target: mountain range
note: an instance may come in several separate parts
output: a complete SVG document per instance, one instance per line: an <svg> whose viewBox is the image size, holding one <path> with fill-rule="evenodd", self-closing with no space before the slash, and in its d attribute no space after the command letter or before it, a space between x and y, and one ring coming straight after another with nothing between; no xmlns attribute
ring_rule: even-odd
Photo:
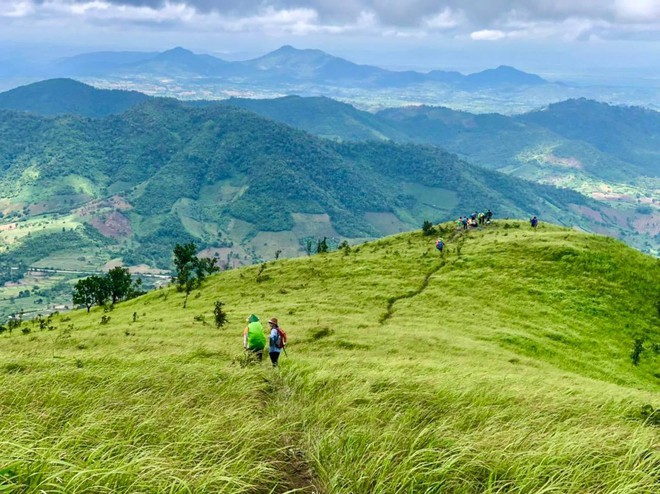
<svg viewBox="0 0 660 494"><path fill-rule="evenodd" d="M657 174L653 165L655 113L579 100L553 105L542 111L516 117L471 114L433 107L398 108L369 113L327 98L288 97L276 99L181 102L124 91L98 90L72 80L46 81L0 94L0 123L0 201L2 250L0 265L3 280L15 283L9 293L25 293L25 286L39 286L36 297L50 300L70 283L65 275L48 293L42 280L27 280L28 270L49 268L74 275L76 271L100 271L119 262L157 275L170 267L172 245L194 240L225 267L271 258L278 252L288 256L300 255L320 238L328 237L334 245L343 240L357 241L419 227L424 220L440 221L489 207L500 217L523 217L534 213L543 219L619 237L652 253L657 245ZM598 125L617 124L634 148L612 148L597 140ZM589 122L580 135L568 135L553 117L558 111L577 125L582 117ZM639 196L627 196L601 188L602 184L620 184L623 179ZM594 183L604 196L578 194ZM515 175L551 184L547 187L519 179ZM535 160L522 157L538 148ZM572 185L576 192L551 185ZM468 165L466 158L482 166Z"/></svg>
<svg viewBox="0 0 660 494"><path fill-rule="evenodd" d="M467 74L453 70L407 71L390 70L372 65L355 63L317 49L299 49L287 45L258 57L246 60L228 60L205 54L197 54L181 47L159 52L95 52L44 62L14 58L0 69L0 87L9 88L38 80L57 78L74 78L98 87L135 90L155 96L174 97L180 99L225 99L229 97L270 98L286 95L325 96L351 103L361 108L370 110L414 104L440 105L476 113L493 112L512 114L528 111L543 105L571 98L583 97L622 104L634 104L660 109L660 87L651 83L641 87L612 86L606 81L599 86L551 80L508 66L501 66Z"/></svg>
<svg viewBox="0 0 660 494"><path fill-rule="evenodd" d="M540 85L549 83L539 76L523 72L511 67L503 66L468 75L464 75L457 72L436 70L426 73L411 71L392 71L369 65L360 65L315 49L298 49L287 45L255 59L243 61L228 61L209 55L197 54L180 47L159 53L113 52L89 53L57 61L49 70L53 73L68 77L89 77L128 76L135 74L149 74L173 77L210 77L226 79L233 82L244 82L252 84L256 81L266 84L295 83L330 84L342 86L381 87L397 87L410 84L441 83L465 90L475 90L485 87Z"/></svg>
<svg viewBox="0 0 660 494"><path fill-rule="evenodd" d="M30 278L28 269L54 269L65 273L100 271L119 262L145 272L160 273L171 266L173 244L193 241L227 267L282 255L300 256L309 245L326 236L334 246L342 240L358 241L419 227L424 220L440 221L490 207L500 217L518 217L534 214L562 224L579 224L591 230L597 225L583 212L599 206L576 192L528 182L471 165L434 146L386 142L337 142L321 139L239 108L214 104L196 108L171 99L151 99L118 115L96 118L69 115L46 117L8 110L0 111L0 189L1 235L0 273L4 282L11 282L9 300L31 288L30 297L19 300L27 308L36 299L51 300L54 293L65 293L69 278L61 279L49 293L43 281Z"/></svg>

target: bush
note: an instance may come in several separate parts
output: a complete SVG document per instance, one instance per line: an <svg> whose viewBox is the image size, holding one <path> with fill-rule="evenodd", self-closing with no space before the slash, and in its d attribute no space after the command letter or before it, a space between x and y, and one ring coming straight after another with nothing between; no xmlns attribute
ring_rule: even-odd
<svg viewBox="0 0 660 494"><path fill-rule="evenodd" d="M226 324L228 323L227 315L223 309L224 303L220 301L216 301L214 305L214 311L213 309L215 323L217 328L220 329Z"/></svg>
<svg viewBox="0 0 660 494"><path fill-rule="evenodd" d="M644 350L644 338L636 338L634 341L632 350L630 356L631 361L634 366L638 366L641 358L641 354Z"/></svg>
<svg viewBox="0 0 660 494"><path fill-rule="evenodd" d="M427 220L426 219L423 223L422 228L423 234L426 236L431 236L435 234L436 230L431 222Z"/></svg>

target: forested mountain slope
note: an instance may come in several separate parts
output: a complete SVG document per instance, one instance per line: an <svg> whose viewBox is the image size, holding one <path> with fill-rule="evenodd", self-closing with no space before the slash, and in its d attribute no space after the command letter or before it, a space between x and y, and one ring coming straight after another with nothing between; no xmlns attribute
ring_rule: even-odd
<svg viewBox="0 0 660 494"><path fill-rule="evenodd" d="M95 120L72 116L46 118L15 112L0 112L1 211L4 215L0 261L6 280L16 280L29 267L99 270L110 261L168 269L174 244L195 241L227 266L273 257L278 250L287 257L304 254L308 243L327 236L333 244L345 239L361 240L419 227L424 220L443 220L490 207L499 216L521 217L533 214L568 225L579 224L589 227L593 222L581 211L592 206L589 200L571 191L535 184L473 166L436 147L386 142L339 143L324 140L260 117L251 112L222 105L193 109L176 101L155 99L115 116ZM33 253L35 245L41 246L36 260ZM67 242L57 241L63 233L67 235ZM71 249L79 239L80 249Z"/></svg>

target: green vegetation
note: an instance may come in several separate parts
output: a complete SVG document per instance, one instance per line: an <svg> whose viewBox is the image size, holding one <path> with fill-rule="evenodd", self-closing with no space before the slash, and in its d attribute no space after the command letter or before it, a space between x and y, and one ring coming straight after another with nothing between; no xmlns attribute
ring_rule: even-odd
<svg viewBox="0 0 660 494"><path fill-rule="evenodd" d="M615 106L583 99L569 100L550 105L542 110L514 116L493 113L477 114L434 106L405 106L380 110L375 115L326 98L287 97L270 100L228 100L225 104L236 105L319 136L331 136L338 141L384 140L435 145L454 153L474 164L531 181L567 188L598 200L582 212L592 221L573 220L575 224L588 230L617 237L645 252L657 255L660 251L660 236L655 226L660 216L656 197L660 188L657 143L660 113L637 107ZM435 192L430 200L420 201L426 206L433 204L436 213L444 208ZM430 215L430 210L417 211L417 219ZM409 184L416 189L415 197L422 197L418 184ZM408 210L419 209L419 205L407 205Z"/></svg>
<svg viewBox="0 0 660 494"><path fill-rule="evenodd" d="M190 243L182 245L178 244L174 247L174 257L175 273L172 280L177 284L177 289L185 293L183 308L186 308L189 295L192 290L200 287L204 280L207 276L218 271L219 269L216 264L217 260L208 258L197 258L197 248L194 243Z"/></svg>
<svg viewBox="0 0 660 494"><path fill-rule="evenodd" d="M257 279L258 266L228 271L208 278L183 311L184 294L169 287L117 305L109 318L98 308L52 317L51 330L23 321L30 332L0 333L0 487L9 492L309 492L340 493L469 492L656 493L660 469L658 441L660 313L660 263L614 240L541 223L536 232L525 222L499 221L485 229L456 235L451 225L441 225L446 246L442 259L435 251L433 241L419 230L327 254L268 263L268 278ZM241 367L241 323L249 313L278 318L289 335L288 358L282 357L278 371L265 365ZM219 296L231 324L222 332L204 320L212 317ZM645 339L635 366L630 357L638 338Z"/></svg>
<svg viewBox="0 0 660 494"><path fill-rule="evenodd" d="M146 293L141 289L143 281L139 278L133 280L128 269L117 266L109 270L105 275L101 276L94 275L90 277L78 280L73 287L72 300L74 304L84 306L88 313L94 304L103 307L109 299L113 307L118 301L127 300Z"/></svg>
<svg viewBox="0 0 660 494"><path fill-rule="evenodd" d="M602 226L590 216L597 203L568 190L534 184L470 165L451 154L433 147L385 142L341 143L320 139L233 107L218 105L193 109L177 101L153 99L122 114L95 120L71 116L46 118L11 112L0 112L0 165L4 171L0 179L2 223L0 233L0 280L26 285L29 268L44 268L71 273L56 298L70 302L71 285L79 277L102 274L115 265L172 270L172 245L195 243L206 257L214 257L221 268L270 260L279 249L286 258L305 254L308 239L325 239L335 245L346 239L356 242L419 227L422 221L448 220L475 208L491 207L499 217L520 217L535 214L547 221L593 229ZM0 313L53 309L54 298L26 297L17 308L13 289L26 290L26 286L0 288ZM618 219L601 218L607 226Z"/></svg>

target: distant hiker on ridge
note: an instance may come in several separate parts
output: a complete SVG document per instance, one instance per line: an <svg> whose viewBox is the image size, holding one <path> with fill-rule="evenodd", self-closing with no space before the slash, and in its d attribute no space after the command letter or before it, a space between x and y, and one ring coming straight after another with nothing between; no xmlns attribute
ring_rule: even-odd
<svg viewBox="0 0 660 494"><path fill-rule="evenodd" d="M444 243L442 239L440 238L438 238L435 244L436 248L440 253L441 254L443 253Z"/></svg>
<svg viewBox="0 0 660 494"><path fill-rule="evenodd" d="M530 224L533 229L536 230L538 225L538 220L536 216L533 216L530 220Z"/></svg>
<svg viewBox="0 0 660 494"><path fill-rule="evenodd" d="M247 319L248 324L245 328L243 334L243 345L245 350L254 354L258 361L261 362L263 355L263 350L266 342L263 328L257 316L252 313Z"/></svg>

